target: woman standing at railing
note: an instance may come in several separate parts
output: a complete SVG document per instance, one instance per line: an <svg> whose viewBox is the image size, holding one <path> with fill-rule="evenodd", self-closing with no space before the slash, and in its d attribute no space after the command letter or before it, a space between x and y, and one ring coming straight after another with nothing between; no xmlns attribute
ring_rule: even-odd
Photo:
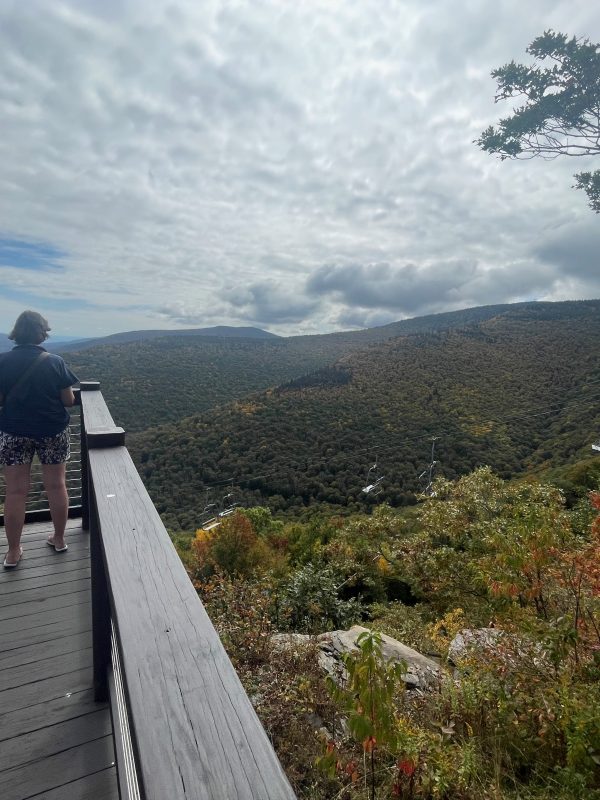
<svg viewBox="0 0 600 800"><path fill-rule="evenodd" d="M5 528L9 548L3 563L4 568L15 568L23 554L20 542L24 523L26 501L30 486L31 464L36 451L41 462L44 487L48 498L55 533L47 541L57 552L66 552L65 531L68 514L68 498L65 479L66 463L70 454L68 425L69 415L66 409L74 404L73 385L79 380L68 368L60 356L48 353L41 345L47 338L50 328L46 319L35 311L24 311L18 318L9 337L17 344L9 353L0 354L0 397L2 404L0 415L0 463L4 468L6 491L4 510Z"/></svg>

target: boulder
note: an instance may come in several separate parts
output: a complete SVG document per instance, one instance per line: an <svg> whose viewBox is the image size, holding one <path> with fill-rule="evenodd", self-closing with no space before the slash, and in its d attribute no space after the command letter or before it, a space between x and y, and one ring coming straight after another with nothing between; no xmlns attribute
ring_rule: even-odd
<svg viewBox="0 0 600 800"><path fill-rule="evenodd" d="M541 670L547 670L550 666L550 661L542 645L538 642L531 641L524 637L496 628L462 629L454 638L449 646L448 659L456 666L460 668L465 659L486 660L491 658L509 668L516 667L519 662L525 661Z"/></svg>
<svg viewBox="0 0 600 800"><path fill-rule="evenodd" d="M338 630L314 636L295 633L282 633L274 634L271 639L274 650L305 646L316 641L318 648L318 661L320 668L338 683L348 677L341 657L346 653L359 651L356 641L361 634L369 630L357 624L348 630ZM407 689L424 691L429 690L438 685L442 676L442 671L436 662L387 635L381 633L382 643L382 653L386 661L404 662L407 667L402 679Z"/></svg>
<svg viewBox="0 0 600 800"><path fill-rule="evenodd" d="M441 678L441 669L436 662L387 635L381 633L382 643L382 655L388 661L405 662L407 668L402 677L407 689L429 690L438 684ZM322 668L336 680L343 676L345 672L341 658L344 653L358 651L356 641L360 635L369 630L361 626L356 625L346 631L340 630L321 634L317 638L319 645L319 662Z"/></svg>
<svg viewBox="0 0 600 800"><path fill-rule="evenodd" d="M449 647L448 658L455 665L469 655L481 655L488 651L496 651L497 647L505 632L499 629L493 628L482 628L478 629L465 629L456 634Z"/></svg>
<svg viewBox="0 0 600 800"><path fill-rule="evenodd" d="M276 633L271 636L271 643L275 651L281 650L285 650L293 646L300 646L300 647L308 645L315 637L310 635L297 633Z"/></svg>

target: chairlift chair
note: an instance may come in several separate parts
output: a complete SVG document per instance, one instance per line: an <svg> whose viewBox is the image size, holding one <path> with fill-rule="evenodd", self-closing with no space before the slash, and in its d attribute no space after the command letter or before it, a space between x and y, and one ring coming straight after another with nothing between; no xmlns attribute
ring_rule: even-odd
<svg viewBox="0 0 600 800"><path fill-rule="evenodd" d="M372 496L376 496L380 494L383 490L381 483L385 476L380 476L375 483L368 485L362 489L362 492L366 494L372 494Z"/></svg>
<svg viewBox="0 0 600 800"><path fill-rule="evenodd" d="M382 482L385 476L383 475L377 475L378 471L377 458L374 464L368 469L366 480L366 485L362 488L362 492L368 495L376 496L383 491ZM372 473L376 474L372 478Z"/></svg>
<svg viewBox="0 0 600 800"><path fill-rule="evenodd" d="M222 505L223 509L218 515L219 518L223 518L232 515L240 504L230 499L234 497L233 493L229 493L223 497L221 505Z"/></svg>

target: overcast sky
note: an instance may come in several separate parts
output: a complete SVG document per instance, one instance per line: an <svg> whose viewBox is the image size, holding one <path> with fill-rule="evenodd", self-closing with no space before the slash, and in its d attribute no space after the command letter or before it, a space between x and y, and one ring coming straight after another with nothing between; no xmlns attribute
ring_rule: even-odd
<svg viewBox="0 0 600 800"><path fill-rule="evenodd" d="M578 160L500 162L471 143L486 125L509 113L509 105L495 106L491 70L513 59L527 61L526 46L547 28L600 41L600 7L589 0L402 0L174 0L0 0L0 309L3 332L25 306L46 312L57 335L94 335L141 328L195 327L219 324L254 325L282 334L321 332L381 324L407 317L477 305L531 299L600 298L600 217L588 209L585 195L572 189L573 173L591 165Z"/></svg>

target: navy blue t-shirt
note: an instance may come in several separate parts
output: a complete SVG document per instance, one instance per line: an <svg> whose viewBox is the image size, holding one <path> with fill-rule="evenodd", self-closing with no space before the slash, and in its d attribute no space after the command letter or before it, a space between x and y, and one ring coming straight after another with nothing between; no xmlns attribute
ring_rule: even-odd
<svg viewBox="0 0 600 800"><path fill-rule="evenodd" d="M60 391L78 382L78 378L70 371L61 357L52 353L39 363L27 378L24 385L17 388L16 397L10 397L6 400L8 393L40 353L46 351L40 345L16 345L10 352L0 354L0 391L5 401L0 413L0 431L16 435L39 439L60 434L69 424L69 414L61 402Z"/></svg>

